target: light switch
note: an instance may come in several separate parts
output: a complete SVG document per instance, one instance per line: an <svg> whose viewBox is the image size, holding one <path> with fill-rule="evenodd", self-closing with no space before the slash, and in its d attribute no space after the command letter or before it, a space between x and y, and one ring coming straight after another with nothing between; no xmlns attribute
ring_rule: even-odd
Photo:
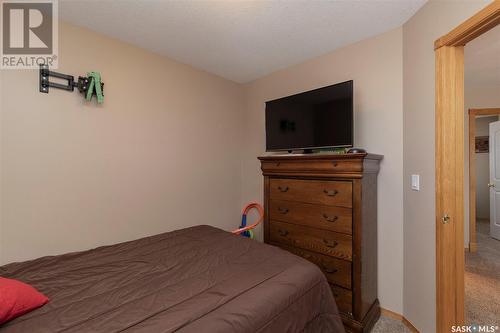
<svg viewBox="0 0 500 333"><path fill-rule="evenodd" d="M420 177L421 176L413 174L415 175L411 175L411 186L412 190L417 191L421 190L420 189Z"/></svg>

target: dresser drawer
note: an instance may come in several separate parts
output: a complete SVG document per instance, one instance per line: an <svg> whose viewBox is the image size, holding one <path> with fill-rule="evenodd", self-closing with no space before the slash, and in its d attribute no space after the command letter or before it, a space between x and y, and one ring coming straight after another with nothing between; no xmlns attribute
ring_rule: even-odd
<svg viewBox="0 0 500 333"><path fill-rule="evenodd" d="M352 234L352 208L329 206L281 200L270 200L269 209L270 220L274 220L324 229L348 234Z"/></svg>
<svg viewBox="0 0 500 333"><path fill-rule="evenodd" d="M285 179L270 179L270 197L277 200L284 200L309 203L326 205L330 205L346 207L352 207L352 183L348 181L327 181L307 180Z"/></svg>
<svg viewBox="0 0 500 333"><path fill-rule="evenodd" d="M298 248L277 243L272 243L273 245L277 245L283 249L295 254L317 265L323 272L329 282L350 289L352 285L351 278L351 270L352 264L348 261L342 260L312 252Z"/></svg>
<svg viewBox="0 0 500 333"><path fill-rule="evenodd" d="M318 229L270 220L270 241L286 245L293 246L342 259L352 261L352 237L349 235Z"/></svg>
<svg viewBox="0 0 500 333"><path fill-rule="evenodd" d="M330 284L330 286L333 295L337 304L339 311L347 314L352 315L352 291Z"/></svg>

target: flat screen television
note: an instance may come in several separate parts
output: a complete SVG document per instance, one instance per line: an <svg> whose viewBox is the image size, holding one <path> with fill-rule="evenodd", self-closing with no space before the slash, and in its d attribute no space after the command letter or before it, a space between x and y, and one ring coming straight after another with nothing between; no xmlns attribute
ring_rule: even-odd
<svg viewBox="0 0 500 333"><path fill-rule="evenodd" d="M266 134L266 151L297 150L302 149L309 152L311 149L341 147L353 147L353 82L352 80L266 102L265 116Z"/></svg>

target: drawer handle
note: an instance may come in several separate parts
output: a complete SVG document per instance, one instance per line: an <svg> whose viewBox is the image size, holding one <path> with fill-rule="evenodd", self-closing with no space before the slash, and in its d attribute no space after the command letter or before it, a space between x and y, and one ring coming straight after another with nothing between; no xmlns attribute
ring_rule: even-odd
<svg viewBox="0 0 500 333"><path fill-rule="evenodd" d="M322 267L325 272L330 274L334 274L334 273L338 272L338 269L331 267L325 266L327 265L322 264Z"/></svg>
<svg viewBox="0 0 500 333"><path fill-rule="evenodd" d="M338 163L337 162L333 162L333 166L336 167L338 166Z"/></svg>
<svg viewBox="0 0 500 333"><path fill-rule="evenodd" d="M287 214L289 211L289 209L287 208L278 207L279 212L282 214Z"/></svg>
<svg viewBox="0 0 500 333"><path fill-rule="evenodd" d="M337 195L339 192L336 190L326 190L326 188L323 192L327 195L332 197Z"/></svg>
<svg viewBox="0 0 500 333"><path fill-rule="evenodd" d="M281 187L283 186L278 186L278 189L282 192L287 192L289 188L290 187L286 186Z"/></svg>
<svg viewBox="0 0 500 333"><path fill-rule="evenodd" d="M288 230L284 229L283 230L281 229L278 230L280 236L286 237L289 233Z"/></svg>
<svg viewBox="0 0 500 333"><path fill-rule="evenodd" d="M335 216L331 217L326 214L323 214L323 218L327 220L329 222L336 222L334 221L338 220L338 216Z"/></svg>
<svg viewBox="0 0 500 333"><path fill-rule="evenodd" d="M334 248L339 244L338 242L334 240L335 241L326 240L328 239L323 239L324 244L328 247L330 248Z"/></svg>

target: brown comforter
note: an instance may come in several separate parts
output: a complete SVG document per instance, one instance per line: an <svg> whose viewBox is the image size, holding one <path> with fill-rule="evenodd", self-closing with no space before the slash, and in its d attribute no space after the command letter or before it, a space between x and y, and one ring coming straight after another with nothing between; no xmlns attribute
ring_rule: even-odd
<svg viewBox="0 0 500 333"><path fill-rule="evenodd" d="M29 283L52 299L47 305L1 326L0 332L173 332L344 332L337 308L324 276L315 266L300 258L279 249L207 226L197 226L120 244L102 247L87 251L37 259L29 262L15 263L0 267L0 276L18 279Z"/></svg>

